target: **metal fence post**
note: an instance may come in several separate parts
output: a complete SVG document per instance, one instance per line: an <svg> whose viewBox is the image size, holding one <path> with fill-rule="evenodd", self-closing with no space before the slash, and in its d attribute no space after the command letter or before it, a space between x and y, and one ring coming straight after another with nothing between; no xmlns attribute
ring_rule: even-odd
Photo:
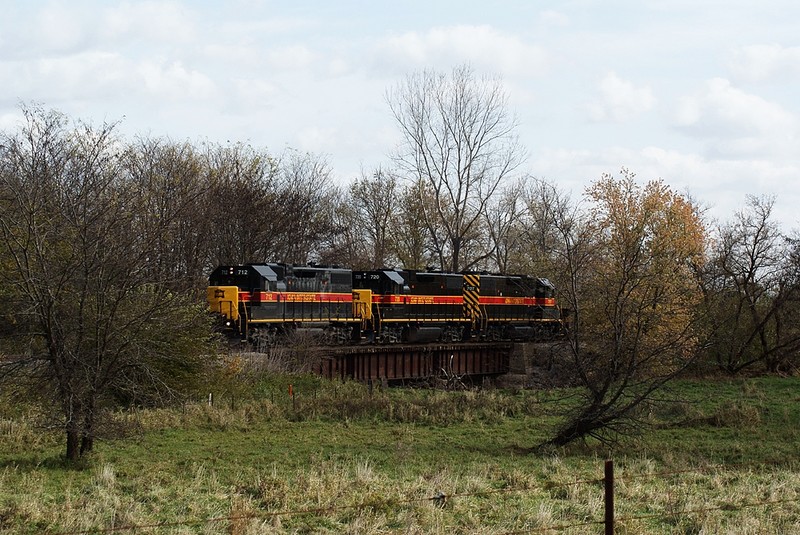
<svg viewBox="0 0 800 535"><path fill-rule="evenodd" d="M613 460L605 460L604 480L605 500L605 515L604 519L605 525L605 535L614 535L614 477Z"/></svg>

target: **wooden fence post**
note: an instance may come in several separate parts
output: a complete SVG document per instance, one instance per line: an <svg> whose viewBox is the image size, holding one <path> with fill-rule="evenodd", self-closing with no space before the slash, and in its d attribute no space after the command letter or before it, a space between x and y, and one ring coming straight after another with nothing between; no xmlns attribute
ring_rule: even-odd
<svg viewBox="0 0 800 535"><path fill-rule="evenodd" d="M614 477L613 460L605 460L604 480L605 498L605 515L604 519L605 525L605 535L614 535Z"/></svg>

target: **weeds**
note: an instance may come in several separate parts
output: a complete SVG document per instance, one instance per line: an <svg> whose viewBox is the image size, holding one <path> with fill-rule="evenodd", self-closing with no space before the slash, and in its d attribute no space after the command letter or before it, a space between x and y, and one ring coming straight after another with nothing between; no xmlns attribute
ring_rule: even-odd
<svg viewBox="0 0 800 535"><path fill-rule="evenodd" d="M591 522L602 517L602 458L610 453L591 443L553 451L548 456L520 455L527 445L538 442L552 421L548 413L559 393L482 391L371 390L357 383L330 383L306 376L273 376L253 381L233 402L218 394L210 406L205 398L168 409L139 409L111 414L113 420L133 431L112 442L101 442L82 470L67 469L57 458L59 448L23 411L0 422L0 533L54 533L174 522L172 533L488 533L523 532L558 525ZM797 429L786 423L799 421L795 379L750 379L747 383L685 384L682 401L648 416L657 426L632 445L614 451L617 468L617 516L625 533L772 533L797 531L800 521L800 455L796 450ZM597 524L571 528L570 533L597 533ZM287 394L291 382L295 399Z"/></svg>

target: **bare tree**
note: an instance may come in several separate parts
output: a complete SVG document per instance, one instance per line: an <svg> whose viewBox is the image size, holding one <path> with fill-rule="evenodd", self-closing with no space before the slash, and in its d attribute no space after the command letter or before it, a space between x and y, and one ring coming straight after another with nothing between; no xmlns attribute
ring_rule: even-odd
<svg viewBox="0 0 800 535"><path fill-rule="evenodd" d="M370 249L365 263L367 268L374 268L387 266L393 263L391 251L390 234L396 218L397 200L399 189L396 178L379 167L369 176L363 175L350 186L350 199L356 216L354 224L362 230L364 235L363 240L366 246Z"/></svg>
<svg viewBox="0 0 800 535"><path fill-rule="evenodd" d="M721 226L704 279L704 294L710 333L710 352L720 368L730 373L736 373L757 363L762 363L770 371L776 371L789 355L800 350L800 338L787 319L796 305L798 288L794 281L797 268L791 242L781 232L778 226L771 218L775 197L757 197L749 196L746 209L736 213L733 221Z"/></svg>
<svg viewBox="0 0 800 535"><path fill-rule="evenodd" d="M489 241L490 263L489 268L504 273L509 273L523 268L524 261L521 254L524 247L525 237L522 221L525 210L525 205L521 195L525 187L521 181L513 184L494 197L487 207L485 217L486 236Z"/></svg>
<svg viewBox="0 0 800 535"><path fill-rule="evenodd" d="M207 191L206 210L209 227L210 249L207 270L219 264L242 263L262 260L268 255L278 239L277 232L283 220L278 191L279 162L265 151L259 151L246 144L235 144L228 146L209 145L206 150L205 163L210 183Z"/></svg>
<svg viewBox="0 0 800 535"><path fill-rule="evenodd" d="M423 219L419 222L429 231L442 268L457 271L470 268L488 256L490 251L474 249L467 255L472 240L483 235L475 229L483 223L487 204L507 178L515 172L522 161L523 153L516 136L517 121L508 112L507 98L499 79L485 77L477 78L469 66L454 68L449 76L432 71L424 71L408 76L405 81L387 94L387 101L403 136L403 143L396 156L397 165L415 182L422 181L429 186L434 202L423 204Z"/></svg>
<svg viewBox="0 0 800 535"><path fill-rule="evenodd" d="M162 228L161 238L149 260L147 268L153 279L169 283L174 291L195 291L203 286L209 263L209 251L213 234L208 212L208 195L210 184L207 167L193 146L188 143L177 143L163 139L140 138L125 151L122 164L140 198L140 213L144 226Z"/></svg>
<svg viewBox="0 0 800 535"><path fill-rule="evenodd" d="M336 207L331 211L332 225L332 231L320 247L320 261L325 264L350 266L354 269L368 269L371 265L368 259L370 254L364 231L359 224L357 211L348 190L344 190L336 187L331 194L331 205Z"/></svg>
<svg viewBox="0 0 800 535"><path fill-rule="evenodd" d="M26 351L0 363L0 379L31 386L39 401L56 405L66 436L66 458L74 460L92 449L102 408L119 396L141 399L142 395L173 395L179 381L189 379L201 369L210 336L204 312L179 293L169 291L169 285L151 278L148 265L171 222L142 216L142 189L130 180L121 157L125 148L114 136L113 124L96 129L79 123L70 128L65 115L34 108L23 108L27 123L16 134L4 135L0 141L0 243L11 266L0 275L14 291L22 333L29 339Z"/></svg>
<svg viewBox="0 0 800 535"><path fill-rule="evenodd" d="M533 179L522 195L526 206L522 223L525 245L520 248L528 256L523 262L522 272L545 275L553 281L559 291L560 303L570 315L569 323L575 326L570 339L577 346L579 333L580 308L584 300L583 291L588 282L587 278L595 251L596 240L582 205L573 201L568 194L547 180Z"/></svg>
<svg viewBox="0 0 800 535"><path fill-rule="evenodd" d="M398 195L399 211L391 232L394 252L402 266L411 269L424 269L435 266L442 267L442 259L437 254L438 238L442 233L433 221L426 221L426 215L431 213L431 205L435 201L428 184L420 179L405 186Z"/></svg>
<svg viewBox="0 0 800 535"><path fill-rule="evenodd" d="M319 259L323 245L334 231L333 211L337 209L335 203L335 190L331 184L331 169L326 159L318 155L289 151L279 160L278 193L275 207L268 215L272 220L272 229L270 233L266 257L294 263L304 263L310 260Z"/></svg>

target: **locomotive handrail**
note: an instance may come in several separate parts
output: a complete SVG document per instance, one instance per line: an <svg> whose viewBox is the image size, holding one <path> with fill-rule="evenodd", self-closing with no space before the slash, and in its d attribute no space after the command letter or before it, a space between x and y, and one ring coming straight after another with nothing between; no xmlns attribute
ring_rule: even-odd
<svg viewBox="0 0 800 535"><path fill-rule="evenodd" d="M248 336L248 332L249 320L247 307L246 307L244 302L240 301L239 300L238 307L240 309L239 316L240 327L239 330L242 335L243 340L247 340Z"/></svg>

